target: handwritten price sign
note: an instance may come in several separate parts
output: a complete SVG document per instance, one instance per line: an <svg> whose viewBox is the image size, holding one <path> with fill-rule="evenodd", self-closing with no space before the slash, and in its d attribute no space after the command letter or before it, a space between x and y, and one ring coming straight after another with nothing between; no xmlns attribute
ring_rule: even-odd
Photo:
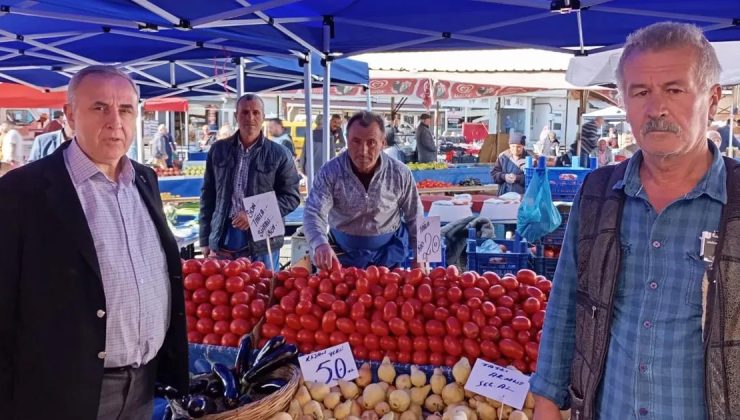
<svg viewBox="0 0 740 420"><path fill-rule="evenodd" d="M478 359L475 364L465 385L465 389L476 394L490 398L521 410L524 405L527 394L529 390L529 377L517 371L509 369Z"/></svg>
<svg viewBox="0 0 740 420"><path fill-rule="evenodd" d="M359 375L358 369L349 344L345 343L300 357L299 360L300 367L305 381L310 381L327 384L332 387L337 384L338 380L342 380L349 381L357 378Z"/></svg>
<svg viewBox="0 0 740 420"><path fill-rule="evenodd" d="M284 235L285 231L282 218L274 191L265 193L245 198L243 200L250 226L249 230L254 240L257 241Z"/></svg>
<svg viewBox="0 0 740 420"><path fill-rule="evenodd" d="M441 247L440 220L439 216L432 217L419 217L417 221L417 235L416 258L418 262L442 262Z"/></svg>

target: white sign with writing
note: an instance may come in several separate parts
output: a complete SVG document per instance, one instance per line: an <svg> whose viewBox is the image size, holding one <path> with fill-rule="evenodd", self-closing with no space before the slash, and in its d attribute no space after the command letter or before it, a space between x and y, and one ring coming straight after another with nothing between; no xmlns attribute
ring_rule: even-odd
<svg viewBox="0 0 740 420"><path fill-rule="evenodd" d="M465 385L465 389L476 394L496 400L515 408L521 410L524 405L529 389L529 377L517 371L505 368L485 361L481 359L477 359L473 368Z"/></svg>
<svg viewBox="0 0 740 420"><path fill-rule="evenodd" d="M327 384L332 387L337 384L338 380L350 381L359 377L359 373L349 343L345 343L319 351L299 357L299 363L305 381L310 381Z"/></svg>
<svg viewBox="0 0 740 420"><path fill-rule="evenodd" d="M419 217L417 220L417 235L416 258L418 262L442 262L441 247L440 220L440 216L433 216L431 217Z"/></svg>
<svg viewBox="0 0 740 420"><path fill-rule="evenodd" d="M279 236L283 236L285 232L283 221L274 191L270 191L265 193L249 197L243 198L244 206L249 222L249 229L254 240L257 241Z"/></svg>

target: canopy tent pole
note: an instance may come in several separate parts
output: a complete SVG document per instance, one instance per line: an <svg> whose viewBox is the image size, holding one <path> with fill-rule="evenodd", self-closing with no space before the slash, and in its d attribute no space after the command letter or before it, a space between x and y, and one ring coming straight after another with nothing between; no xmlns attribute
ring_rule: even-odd
<svg viewBox="0 0 740 420"><path fill-rule="evenodd" d="M324 57L322 60L325 70L323 85L323 140L322 138L323 145L321 153L323 153L322 162L328 162L330 154L330 148L335 146L331 140L330 123L331 119L330 108L331 78L331 68L330 45L331 31L332 27L330 24L331 21L329 17L325 17L323 24L323 39Z"/></svg>
<svg viewBox="0 0 740 420"><path fill-rule="evenodd" d="M735 85L733 88L733 97L730 109L729 116L729 136L728 151L727 155L732 158L734 158L734 132L735 120L737 113L737 108L738 100L740 97L740 85Z"/></svg>
<svg viewBox="0 0 740 420"><path fill-rule="evenodd" d="M366 94L366 109L368 112L372 111L372 103L370 87L368 86L364 86L364 87Z"/></svg>
<svg viewBox="0 0 740 420"><path fill-rule="evenodd" d="M305 174L307 178L306 188L308 192L312 186L313 180L313 164L314 160L313 157L315 152L314 148L314 144L312 140L312 112L311 108L312 94L312 86L311 55L308 51L304 60L304 88L305 110L305 137L303 154L305 157Z"/></svg>
<svg viewBox="0 0 740 420"><path fill-rule="evenodd" d="M182 142L182 143L185 147L186 150L188 150L190 145L189 140L189 127L190 123L189 116L189 110L186 110L184 115L184 119L185 119L183 131L184 135Z"/></svg>
<svg viewBox="0 0 740 420"><path fill-rule="evenodd" d="M237 85L237 101L245 92L245 75L244 60L243 56L238 58L237 75L236 73L237 79L236 78Z"/></svg>

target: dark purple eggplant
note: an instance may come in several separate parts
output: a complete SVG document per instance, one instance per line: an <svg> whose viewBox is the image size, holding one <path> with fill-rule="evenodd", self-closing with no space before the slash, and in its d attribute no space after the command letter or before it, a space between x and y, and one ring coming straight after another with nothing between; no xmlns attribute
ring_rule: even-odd
<svg viewBox="0 0 740 420"><path fill-rule="evenodd" d="M240 341L239 347L234 366L235 366L237 376L240 376L250 368L251 356L254 345L253 344L253 336L251 333L243 336Z"/></svg>
<svg viewBox="0 0 740 420"><path fill-rule="evenodd" d="M238 406L239 391L237 387L237 381L232 372L227 366L221 363L213 363L212 368L213 372L218 376L224 387L224 391L222 395L224 399L224 403L229 409Z"/></svg>
<svg viewBox="0 0 740 420"><path fill-rule="evenodd" d="M252 397L250 395L246 394L239 396L239 398L238 405L241 406L247 405L253 402L254 401Z"/></svg>
<svg viewBox="0 0 740 420"><path fill-rule="evenodd" d="M259 364L264 359L279 348L285 343L285 338L282 336L276 336L269 339L265 344L259 351L250 365L250 369Z"/></svg>
<svg viewBox="0 0 740 420"><path fill-rule="evenodd" d="M255 365L242 376L241 381L241 385L244 387L254 382L256 378L263 376L283 365L290 363L294 363L298 354L298 350L296 346L291 344L284 344L268 355L262 358L261 362Z"/></svg>
<svg viewBox="0 0 740 420"><path fill-rule="evenodd" d="M202 417L207 414L211 414L216 412L217 408L215 402L210 398L206 396L200 395L193 395L190 399L187 405L187 413L193 418L198 418Z"/></svg>
<svg viewBox="0 0 740 420"><path fill-rule="evenodd" d="M222 382L219 378L214 378L216 379L210 380L206 388L205 395L212 398L218 398L223 397L225 388Z"/></svg>
<svg viewBox="0 0 740 420"><path fill-rule="evenodd" d="M173 415L171 407L169 405L166 405L164 410L163 415L161 418L161 420L173 420Z"/></svg>
<svg viewBox="0 0 740 420"><path fill-rule="evenodd" d="M275 378L261 383L256 383L252 385L251 392L253 393L266 394L270 394L286 386L289 381L284 379L279 378Z"/></svg>

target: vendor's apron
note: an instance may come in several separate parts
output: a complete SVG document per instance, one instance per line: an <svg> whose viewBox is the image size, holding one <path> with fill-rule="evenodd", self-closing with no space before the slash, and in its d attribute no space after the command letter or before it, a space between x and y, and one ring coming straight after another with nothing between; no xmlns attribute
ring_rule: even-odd
<svg viewBox="0 0 740 420"><path fill-rule="evenodd" d="M382 266L393 268L402 266L408 255L408 229L402 222L398 229L391 233L372 236L363 236L351 235L332 228L330 230L336 244L340 250L336 255L343 266L357 267L363 269L371 265Z"/></svg>

